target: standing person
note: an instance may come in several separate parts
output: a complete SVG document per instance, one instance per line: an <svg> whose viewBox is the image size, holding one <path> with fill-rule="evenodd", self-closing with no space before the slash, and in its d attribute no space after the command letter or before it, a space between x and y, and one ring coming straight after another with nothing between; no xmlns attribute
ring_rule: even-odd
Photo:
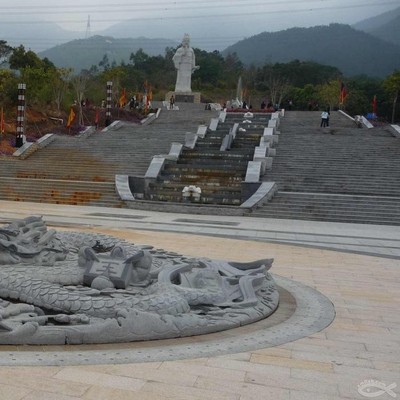
<svg viewBox="0 0 400 400"><path fill-rule="evenodd" d="M321 122L320 127L329 127L329 113L327 111L323 111L321 114Z"/></svg>
<svg viewBox="0 0 400 400"><path fill-rule="evenodd" d="M174 106L175 100L173 95L171 95L170 100L170 110L173 110L174 108Z"/></svg>
<svg viewBox="0 0 400 400"><path fill-rule="evenodd" d="M328 105L326 109L326 111L328 114L327 123L328 128L329 126L330 112L330 106Z"/></svg>

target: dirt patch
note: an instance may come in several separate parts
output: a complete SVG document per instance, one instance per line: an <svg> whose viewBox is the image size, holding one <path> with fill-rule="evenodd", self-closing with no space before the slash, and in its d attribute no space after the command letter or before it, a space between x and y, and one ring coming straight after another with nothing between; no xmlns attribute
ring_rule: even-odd
<svg viewBox="0 0 400 400"><path fill-rule="evenodd" d="M55 111L50 109L41 111L30 108L26 109L25 134L28 142L34 142L39 138L48 133L62 134L74 136L85 130L85 126L97 126L100 130L106 126L106 112L105 108L93 107L82 107L83 126L78 120L79 110L78 106L73 106L75 117L70 127L67 129L67 124L69 113ZM16 150L16 117L13 112L5 112L5 133L0 135L0 155L12 155ZM111 111L111 118L110 123L114 120L120 120L132 123L139 123L145 116L144 110L121 108L113 108Z"/></svg>
<svg viewBox="0 0 400 400"><path fill-rule="evenodd" d="M49 203L73 205L84 205L90 203L91 201L100 199L102 196L102 194L97 192L92 192L76 191L70 194L66 194L57 190L51 190L49 193L45 194L44 199L45 202Z"/></svg>

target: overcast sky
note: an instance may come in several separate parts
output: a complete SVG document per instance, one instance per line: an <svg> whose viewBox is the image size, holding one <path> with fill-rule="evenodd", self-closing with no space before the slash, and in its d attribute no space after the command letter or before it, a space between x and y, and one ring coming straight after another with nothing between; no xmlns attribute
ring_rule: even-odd
<svg viewBox="0 0 400 400"><path fill-rule="evenodd" d="M296 26L305 27L328 24L332 22L351 24L398 7L400 0L228 0L67 0L63 2L52 0L14 0L10 2L4 0L0 1L0 19L27 21L38 19L55 22L65 29L86 32L89 14L91 34L98 32L124 20L132 20L140 26L142 36L153 37L161 37L157 26L162 26L163 37L171 39L180 39L186 31L191 30L192 41L200 41L211 37L215 43L229 39L237 40L266 31L276 31Z"/></svg>

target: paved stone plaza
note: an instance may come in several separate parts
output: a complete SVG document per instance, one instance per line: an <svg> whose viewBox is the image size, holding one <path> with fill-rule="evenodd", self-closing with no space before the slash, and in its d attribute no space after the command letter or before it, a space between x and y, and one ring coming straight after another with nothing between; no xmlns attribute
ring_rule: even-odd
<svg viewBox="0 0 400 400"><path fill-rule="evenodd" d="M275 260L272 272L282 282L289 280L316 290L332 302L336 313L334 321L323 330L277 346L263 339L268 328L260 323L228 332L190 338L121 345L31 347L27 346L2 346L0 373L0 399L49 399L53 400L82 399L152 399L226 399L239 400L262 399L301 399L314 400L362 399L381 393L378 398L387 399L399 394L400 376L400 318L398 314L400 299L398 294L400 271L400 231L398 227L238 217L227 217L156 213L145 211L109 208L66 206L2 201L0 223L32 215L42 215L50 228L106 233L137 243L149 244L186 255L245 261L272 256ZM224 348L201 357L196 350L219 344ZM143 355L136 362L128 358L132 353ZM44 364L49 355L58 360ZM285 303L288 309L295 306L290 301ZM167 348L169 357L162 357ZM255 342L249 345L247 339Z"/></svg>

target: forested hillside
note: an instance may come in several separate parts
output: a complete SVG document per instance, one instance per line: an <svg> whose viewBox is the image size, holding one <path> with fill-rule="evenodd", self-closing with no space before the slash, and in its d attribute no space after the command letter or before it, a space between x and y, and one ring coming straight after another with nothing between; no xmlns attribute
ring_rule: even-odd
<svg viewBox="0 0 400 400"><path fill-rule="evenodd" d="M379 15L375 17L364 20L358 23L353 26L354 28L371 34L372 35L389 42L396 44L400 46L400 6L398 8L389 12Z"/></svg>
<svg viewBox="0 0 400 400"><path fill-rule="evenodd" d="M253 64L260 65L267 63L284 62L289 62L296 59L302 61L313 61L318 63L338 67L346 76L365 75L373 77L383 77L391 73L396 69L400 69L400 47L377 38L364 32L354 29L348 25L332 24L328 26L320 26L309 28L295 28L271 33L265 32L241 41L223 51L223 54L236 53L240 60L247 65Z"/></svg>
<svg viewBox="0 0 400 400"><path fill-rule="evenodd" d="M128 64L130 55L140 49L144 50L147 55L163 55L166 47L175 47L179 44L169 39L149 39L144 37L133 39L116 39L111 37L101 36L93 36L87 39L74 40L39 53L40 57L49 59L52 63L58 67L72 68L77 73L84 69L89 69L94 65L98 65L102 62L111 65L118 65L122 62Z"/></svg>

